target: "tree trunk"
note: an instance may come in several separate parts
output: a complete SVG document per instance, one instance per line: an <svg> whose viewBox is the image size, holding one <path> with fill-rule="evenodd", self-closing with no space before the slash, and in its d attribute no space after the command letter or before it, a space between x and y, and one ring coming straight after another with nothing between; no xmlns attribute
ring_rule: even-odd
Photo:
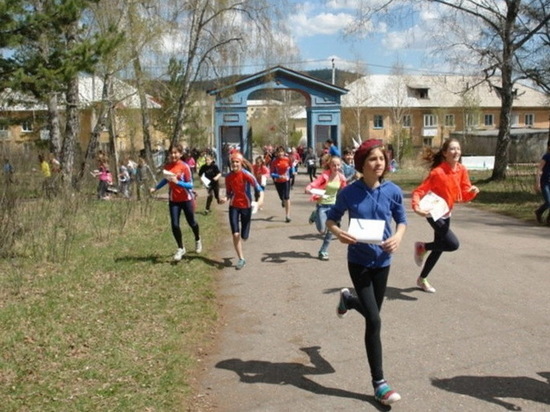
<svg viewBox="0 0 550 412"><path fill-rule="evenodd" d="M511 105L509 107L505 107L504 100L501 109L499 130L496 144L495 155L495 161L491 180L497 181L506 179L506 172L508 164L508 152L510 141L510 127Z"/></svg>
<svg viewBox="0 0 550 412"><path fill-rule="evenodd" d="M184 119L186 114L186 107L187 103L188 95L187 91L183 90L178 100L178 106L177 113L175 121L174 129L171 141L171 145L177 144L181 139L182 132L184 123ZM185 83L183 86L185 87Z"/></svg>
<svg viewBox="0 0 550 412"><path fill-rule="evenodd" d="M140 103L143 139L145 155L145 158L148 164L153 164L152 153L152 143L149 110L148 112L147 99L143 83L144 77L140 57L140 53L138 49L138 44L132 40L131 45L134 72L138 94ZM136 19L139 19L139 13L136 9L138 3L132 2L131 1L128 15L130 28L132 33L139 31L139 23L136 25Z"/></svg>
<svg viewBox="0 0 550 412"><path fill-rule="evenodd" d="M63 141L61 162L63 179L66 189L72 184L72 182L75 157L76 141L79 135L80 128L79 109L79 79L77 73L69 82L66 95L66 114L67 118L65 139Z"/></svg>
<svg viewBox="0 0 550 412"><path fill-rule="evenodd" d="M78 185L85 175L86 171L96 154L101 133L106 128L109 114L109 109L112 105L111 99L112 79L112 74L109 73L104 76L103 82L102 101L100 105L97 116L97 121L91 134L89 143L76 180Z"/></svg>
<svg viewBox="0 0 550 412"><path fill-rule="evenodd" d="M119 156L116 139L117 141L116 122L116 116L114 108L112 105L110 105L108 111L109 122L108 120L109 128L109 134L110 138L109 140L111 153L113 154L114 162L114 169L111 169L111 171L114 181L118 183L118 176ZM112 166L112 163L109 164Z"/></svg>
<svg viewBox="0 0 550 412"><path fill-rule="evenodd" d="M506 179L506 172L508 165L508 152L510 141L511 118L514 95L514 84L512 78L513 55L511 42L505 42L502 58L502 65L501 70L502 82L500 92L501 103L499 129L495 152L495 161L491 180L497 181Z"/></svg>
<svg viewBox="0 0 550 412"><path fill-rule="evenodd" d="M48 121L50 137L50 146L49 148L50 152L54 153L55 157L58 158L60 154L61 150L61 136L59 116L58 101L58 96L56 92L50 95L48 102Z"/></svg>
<svg viewBox="0 0 550 412"><path fill-rule="evenodd" d="M145 152L145 158L148 164L153 164L152 153L152 142L149 111L147 105L147 97L143 85L143 73L138 53L133 59L134 65L134 70L136 78L136 86L139 96L141 113L142 121L144 150Z"/></svg>

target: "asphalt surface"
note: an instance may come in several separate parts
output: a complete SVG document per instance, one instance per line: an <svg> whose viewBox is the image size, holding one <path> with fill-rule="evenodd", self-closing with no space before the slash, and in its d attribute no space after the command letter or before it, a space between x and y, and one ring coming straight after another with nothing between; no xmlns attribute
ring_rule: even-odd
<svg viewBox="0 0 550 412"><path fill-rule="evenodd" d="M204 357L195 402L188 411L355 411L359 410L432 411L550 411L550 272L549 268L550 228L478 210L466 205L458 205L453 212L452 228L462 243L459 251L444 254L429 278L438 293L428 294L414 287L419 270L413 260L413 243L418 240L431 241L432 233L426 221L410 211L410 198L406 198L409 222L403 242L394 257L382 313L382 335L385 377L403 398L390 408L380 405L374 400L363 341L364 320L357 312L351 311L341 320L335 312L341 287L351 287L346 261L346 246L334 240L329 249L330 261L317 260L321 239L307 219L314 207L303 190L308 181L307 176L299 174L292 196L292 223L284 223L284 213L273 186L268 184L264 208L253 217L251 235L244 247L247 264L240 272L229 266L220 273L218 293L221 306L222 326L217 333L216 344ZM236 263L227 220L227 205L217 206L216 216L227 233L218 250L219 258Z"/></svg>

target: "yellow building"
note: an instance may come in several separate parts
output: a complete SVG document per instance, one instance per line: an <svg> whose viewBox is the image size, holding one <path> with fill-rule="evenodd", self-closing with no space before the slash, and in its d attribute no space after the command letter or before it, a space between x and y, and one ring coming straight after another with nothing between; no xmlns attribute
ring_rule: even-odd
<svg viewBox="0 0 550 412"><path fill-rule="evenodd" d="M413 146L438 146L454 132L469 132L497 130L499 126L501 102L499 96L498 87L493 87L479 78L468 76L372 75L367 75L345 86L350 91L342 99L343 147L352 146L354 142L372 138L382 139L388 143L395 143L398 136L411 139ZM548 99L545 94L531 87L517 83L511 122L511 128L523 128L547 130L550 112Z"/></svg>
<svg viewBox="0 0 550 412"><path fill-rule="evenodd" d="M28 97L4 91L0 96L0 150L7 152L19 151L25 153L30 153L36 146L36 141L42 141L45 145L49 138L49 131L47 127L47 119L48 113L46 105ZM115 117L114 128L116 136L117 151L140 151L143 147L143 138L139 97L135 88L115 78L113 83L112 94L109 99L115 104ZM80 123L80 138L78 142L80 150L85 150L97 121L98 108L102 100L103 80L96 76L81 75L79 79ZM106 149L109 141L107 128L102 131L100 139L100 148ZM147 105L150 110L160 109L161 105L148 96ZM65 124L64 107L60 105L60 122L62 129ZM164 140L162 136L157 135L156 139Z"/></svg>

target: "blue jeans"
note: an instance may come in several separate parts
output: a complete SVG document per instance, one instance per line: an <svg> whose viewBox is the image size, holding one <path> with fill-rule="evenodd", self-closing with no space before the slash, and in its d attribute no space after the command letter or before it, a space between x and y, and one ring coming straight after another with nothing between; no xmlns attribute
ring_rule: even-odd
<svg viewBox="0 0 550 412"><path fill-rule="evenodd" d="M323 242L321 248L318 252L327 252L328 248L333 237L332 232L326 229L327 214L330 209L332 205L317 204L317 210L315 222L316 227L320 234L324 234Z"/></svg>
<svg viewBox="0 0 550 412"><path fill-rule="evenodd" d="M548 209L550 209L550 183L545 184L541 181L541 191L544 201L544 203L540 205L538 209L537 208L537 213L541 214L543 213Z"/></svg>

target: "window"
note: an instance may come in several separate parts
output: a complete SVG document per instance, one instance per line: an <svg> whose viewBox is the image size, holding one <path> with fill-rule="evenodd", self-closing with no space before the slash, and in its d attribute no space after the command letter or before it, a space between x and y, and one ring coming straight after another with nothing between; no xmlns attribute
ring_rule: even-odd
<svg viewBox="0 0 550 412"><path fill-rule="evenodd" d="M533 126L534 124L534 114L526 114L525 117L525 125L528 126Z"/></svg>
<svg viewBox="0 0 550 412"><path fill-rule="evenodd" d="M376 129L381 129L384 127L383 116L381 115L374 115L373 126Z"/></svg>
<svg viewBox="0 0 550 412"><path fill-rule="evenodd" d="M423 137L423 144L424 146L431 147L433 142L433 137Z"/></svg>
<svg viewBox="0 0 550 412"><path fill-rule="evenodd" d="M484 125L487 126L493 126L494 124L494 118L492 114L485 114L484 117Z"/></svg>
<svg viewBox="0 0 550 412"><path fill-rule="evenodd" d="M408 114L403 116L403 120L402 121L403 127L411 127L412 125L412 119L410 114Z"/></svg>
<svg viewBox="0 0 550 412"><path fill-rule="evenodd" d="M436 127L437 125L437 119L435 115L431 114L425 114L424 117L424 127L428 127L426 128L432 127Z"/></svg>
<svg viewBox="0 0 550 412"><path fill-rule="evenodd" d="M22 132L32 132L33 130L33 125L31 120L24 120L21 126Z"/></svg>
<svg viewBox="0 0 550 412"><path fill-rule="evenodd" d="M409 87L407 88L409 97L413 97L419 99L429 99L429 88L421 87Z"/></svg>
<svg viewBox="0 0 550 412"><path fill-rule="evenodd" d="M454 127L455 125L455 118L454 114L446 114L445 117L445 126L450 127Z"/></svg>

